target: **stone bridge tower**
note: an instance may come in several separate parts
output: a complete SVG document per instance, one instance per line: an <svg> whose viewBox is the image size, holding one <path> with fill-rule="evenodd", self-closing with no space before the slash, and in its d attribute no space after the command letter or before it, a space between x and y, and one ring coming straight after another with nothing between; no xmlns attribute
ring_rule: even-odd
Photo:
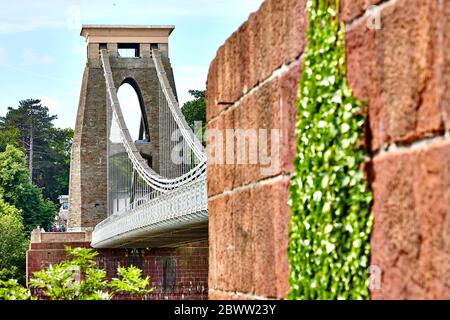
<svg viewBox="0 0 450 320"><path fill-rule="evenodd" d="M175 90L173 74L169 58L168 45L168 39L174 28L173 26L122 26L84 25L80 34L87 39L87 60L83 77L75 129L72 151L69 196L69 208L68 231L82 231L91 229L107 217L107 108L106 87L103 68L100 58L100 49L107 49L110 56L110 62L116 89L124 83L129 83L135 89L139 99L143 120L141 124L147 143L141 153L146 158L153 169L158 172L160 167L159 128L158 118L159 112L159 83L155 67L151 55L151 49L159 49L164 66L173 90Z"/></svg>

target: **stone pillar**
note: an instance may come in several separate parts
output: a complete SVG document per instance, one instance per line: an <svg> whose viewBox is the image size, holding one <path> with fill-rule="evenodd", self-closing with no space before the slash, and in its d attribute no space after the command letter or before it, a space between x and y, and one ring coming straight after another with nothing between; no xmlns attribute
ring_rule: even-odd
<svg viewBox="0 0 450 320"><path fill-rule="evenodd" d="M116 43L108 43L107 46L108 52L111 57L118 57L118 44Z"/></svg>
<svg viewBox="0 0 450 320"><path fill-rule="evenodd" d="M68 231L84 231L88 228L92 228L107 217L107 138L106 87L102 68L99 60L94 56L88 60L85 68L80 96L76 123L72 148L69 193L69 206ZM91 50L99 45L90 45Z"/></svg>
<svg viewBox="0 0 450 320"><path fill-rule="evenodd" d="M33 243L40 243L42 241L41 234L41 230L38 228L37 228L32 231L31 236L30 242Z"/></svg>
<svg viewBox="0 0 450 320"><path fill-rule="evenodd" d="M161 53L161 56L165 58L168 58L169 56L169 51L168 44L158 44L158 48Z"/></svg>
<svg viewBox="0 0 450 320"><path fill-rule="evenodd" d="M151 54L150 44L148 43L144 44L140 44L140 57L143 58L150 58Z"/></svg>

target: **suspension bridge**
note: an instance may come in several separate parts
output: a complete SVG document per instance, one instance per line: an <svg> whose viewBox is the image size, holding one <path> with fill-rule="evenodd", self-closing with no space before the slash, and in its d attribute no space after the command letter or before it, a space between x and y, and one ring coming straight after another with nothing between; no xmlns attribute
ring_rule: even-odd
<svg viewBox="0 0 450 320"><path fill-rule="evenodd" d="M69 230L78 231L93 228L91 245L95 248L135 248L176 246L197 240L207 239L207 226L208 222L206 176L206 154L201 142L188 125L181 112L176 95L175 84L168 54L168 37L173 30L172 26L83 26L82 35L86 37L88 44L88 60L83 81L72 155ZM138 93L141 110L141 121L131 125L139 127L139 140L132 138L130 124L125 121L126 112L132 112L128 105L120 105L117 92L122 83L131 83Z"/></svg>

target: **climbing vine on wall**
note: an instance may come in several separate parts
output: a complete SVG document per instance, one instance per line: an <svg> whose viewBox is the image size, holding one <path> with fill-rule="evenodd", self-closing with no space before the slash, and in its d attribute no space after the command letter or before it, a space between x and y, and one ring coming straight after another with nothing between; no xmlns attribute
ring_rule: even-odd
<svg viewBox="0 0 450 320"><path fill-rule="evenodd" d="M369 239L372 222L370 211L371 195L360 167L364 160L365 150L360 146L365 122L362 103L353 97L346 80L344 26L338 20L339 0L310 0L307 5L309 25L307 32L308 46L304 56L299 98L297 102L298 121L296 126L297 142L297 155L294 166L295 170L290 189L291 219L289 255L289 262L291 267L289 299L365 299L369 298L368 281L368 266L370 250Z"/></svg>

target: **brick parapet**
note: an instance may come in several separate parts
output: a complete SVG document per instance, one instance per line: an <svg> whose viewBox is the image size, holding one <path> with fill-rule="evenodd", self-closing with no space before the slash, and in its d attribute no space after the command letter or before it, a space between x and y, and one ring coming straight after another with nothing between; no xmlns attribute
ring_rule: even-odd
<svg viewBox="0 0 450 320"><path fill-rule="evenodd" d="M295 152L295 103L301 71L301 56L305 46L306 14L302 14L307 1L288 1L266 1L226 42L219 50L215 59L211 64L207 84L207 128L222 131L225 137L227 130L279 131L279 141L272 144L272 137L268 138L267 155L273 155L276 147L280 152L274 170L266 171L260 161L254 164L240 164L236 162L225 164L208 162L209 227L210 259L209 277L210 299L245 299L284 298L288 289L287 232L289 221L289 209L287 205L288 188ZM231 142L225 138L225 143Z"/></svg>
<svg viewBox="0 0 450 320"><path fill-rule="evenodd" d="M346 25L346 41L348 81L356 97L367 101L368 121L366 140L371 160L367 163L369 183L375 195L372 210L375 221L372 239L372 264L381 269L381 289L372 291L373 299L412 298L450 298L448 281L450 260L447 235L450 216L450 163L449 159L450 123L450 56L446 50L450 45L450 5L443 1L407 0L341 0L341 19ZM280 149L281 166L270 176L261 176L258 166L208 164L208 174L210 254L209 281L211 299L284 298L288 287L287 245L288 241L289 208L287 204L289 179L295 154L295 102L300 75L301 55L305 46L306 16L304 12L305 1L273 1L267 0L220 48L210 67L207 86L207 128L221 130L243 128L275 128L281 130ZM380 21L374 20L379 13ZM379 21L381 29L376 28Z"/></svg>

